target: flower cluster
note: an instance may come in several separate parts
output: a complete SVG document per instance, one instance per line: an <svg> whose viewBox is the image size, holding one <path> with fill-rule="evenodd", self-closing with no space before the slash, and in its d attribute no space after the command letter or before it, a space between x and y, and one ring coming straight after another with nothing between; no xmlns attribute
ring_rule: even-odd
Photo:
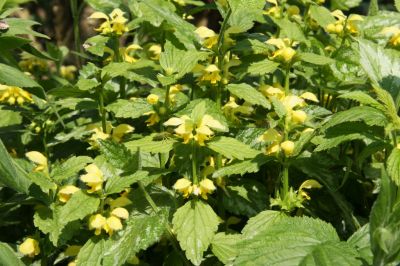
<svg viewBox="0 0 400 266"><path fill-rule="evenodd" d="M349 33L353 35L357 35L358 33L358 25L357 27L358 22L362 21L364 19L359 15L355 14L351 14L349 17L345 16L341 10L336 10L330 13L336 18L336 22L334 23L328 24L326 27L326 31L333 34L342 35L344 31L345 27Z"/></svg>
<svg viewBox="0 0 400 266"><path fill-rule="evenodd" d="M200 118L195 120L190 117L186 115L179 117L174 117L170 119L163 124L166 126L177 126L174 131L178 136L182 138L185 144L189 143L189 141L193 139L201 146L205 145L205 141L210 139L210 137L215 134L211 129L223 131L226 129L220 122L209 115L206 114Z"/></svg>
<svg viewBox="0 0 400 266"><path fill-rule="evenodd" d="M86 191L89 193L93 193L101 190L104 181L104 177L102 171L94 164L90 164L85 167L86 174L82 175L81 174L80 180L85 183L90 189Z"/></svg>
<svg viewBox="0 0 400 266"><path fill-rule="evenodd" d="M213 193L216 189L216 188L213 182L209 179L205 178L197 184L192 184L192 182L186 178L181 178L176 181L176 182L173 187L176 190L182 194L184 198L187 198L191 195L200 196L207 201L208 197L207 195Z"/></svg>
<svg viewBox="0 0 400 266"><path fill-rule="evenodd" d="M274 46L277 48L272 54L271 59L279 61L284 63L288 63L292 61L292 60L296 54L296 51L291 47L295 47L298 43L291 40L287 38L282 39L278 38L270 38L266 43Z"/></svg>
<svg viewBox="0 0 400 266"><path fill-rule="evenodd" d="M91 216L89 220L89 229L91 230L95 230L95 235L100 235L102 230L103 230L111 236L115 231L119 231L123 228L122 221L120 220L124 220L128 219L129 215L128 211L125 208L119 207L112 210L107 218L105 217L101 214L96 214Z"/></svg>
<svg viewBox="0 0 400 266"><path fill-rule="evenodd" d="M124 16L124 12L120 9L117 8L112 11L108 16L104 13L100 12L96 12L92 14L89 18L90 19L100 19L105 20L105 21L101 23L99 27L95 29L97 31L102 33L100 34L107 35L112 34L121 35L126 32L128 31L128 29L126 25L127 20Z"/></svg>
<svg viewBox="0 0 400 266"><path fill-rule="evenodd" d="M132 132L133 132L134 128L131 126L127 124L121 124L115 127L112 126L111 123L107 123L106 126L106 132L103 132L103 131L100 125L94 124L88 126L86 130L93 132L91 136L88 141L91 146L93 149L98 148L98 140L102 140L111 139L116 142L121 142L121 141L125 134Z"/></svg>
<svg viewBox="0 0 400 266"><path fill-rule="evenodd" d="M43 172L47 173L48 171L48 159L41 153L37 151L30 151L25 154L27 158L31 161L36 164L36 167L32 170L35 172Z"/></svg>
<svg viewBox="0 0 400 266"><path fill-rule="evenodd" d="M30 93L20 88L21 87L2 85L0 83L0 102L5 102L11 105L17 104L22 105L26 102L32 103L33 102L32 97Z"/></svg>

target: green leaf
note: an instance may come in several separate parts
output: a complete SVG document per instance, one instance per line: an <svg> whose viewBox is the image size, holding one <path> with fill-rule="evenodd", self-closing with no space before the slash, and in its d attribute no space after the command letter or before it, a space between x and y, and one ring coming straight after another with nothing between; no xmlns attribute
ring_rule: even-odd
<svg viewBox="0 0 400 266"><path fill-rule="evenodd" d="M14 251L8 244L1 242L0 243L0 265L4 265L5 266L9 265L16 266L24 266L25 264L19 259L17 255Z"/></svg>
<svg viewBox="0 0 400 266"><path fill-rule="evenodd" d="M273 19L274 23L278 25L281 31L281 33L280 37L286 37L292 40L298 41L305 42L307 41L302 30L298 24L294 22L292 22L286 18L282 19Z"/></svg>
<svg viewBox="0 0 400 266"><path fill-rule="evenodd" d="M25 74L19 70L10 66L0 63L0 83L5 85L23 87L41 87L38 83Z"/></svg>
<svg viewBox="0 0 400 266"><path fill-rule="evenodd" d="M99 142L100 152L105 155L105 160L115 168L120 169L126 172L133 172L137 170L138 162L137 156L132 154L126 147L125 145L121 144L111 141L104 140Z"/></svg>
<svg viewBox="0 0 400 266"><path fill-rule="evenodd" d="M77 263L77 265L82 266L99 266L103 265L102 260L104 254L108 249L108 245L107 247L108 242L103 238L98 237L94 237L90 239L89 239L85 244L80 250L78 254L76 259Z"/></svg>
<svg viewBox="0 0 400 266"><path fill-rule="evenodd" d="M167 153L172 150L174 145L177 142L173 139L166 136L165 139L163 135L159 136L157 136L157 133L152 135L143 137L137 140L129 141L124 143L124 144L127 148L133 152L136 152L139 147L141 151L155 153ZM162 140L154 140L158 137Z"/></svg>
<svg viewBox="0 0 400 266"><path fill-rule="evenodd" d="M400 53L397 51L381 48L383 47L368 41L359 39L360 60L359 63L366 73L373 84L377 85L390 92L390 93L396 101L396 105L398 106L400 99L399 100L400 76Z"/></svg>
<svg viewBox="0 0 400 266"><path fill-rule="evenodd" d="M311 53L299 53L300 60L313 64L318 65L322 65L331 64L335 62L335 60L325 56Z"/></svg>
<svg viewBox="0 0 400 266"><path fill-rule="evenodd" d="M156 215L145 215L131 216L128 220L126 226L123 231L118 234L117 238L108 240L109 243L108 248L104 253L103 265L117 266L122 265L141 250L148 248L159 240L164 233L166 224L168 222L166 213L161 212Z"/></svg>
<svg viewBox="0 0 400 266"><path fill-rule="evenodd" d="M378 109L382 109L383 107L379 102L372 97L366 93L362 91L352 91L348 92L338 96L340 98L342 98L356 101L360 103L361 104L370 106Z"/></svg>
<svg viewBox="0 0 400 266"><path fill-rule="evenodd" d="M363 0L333 0L331 3L331 10L338 9L346 11L352 8L359 6L362 1Z"/></svg>
<svg viewBox="0 0 400 266"><path fill-rule="evenodd" d="M244 179L234 182L230 182L225 188L227 192L227 195L224 195L222 203L226 210L234 214L239 215L244 215L250 217L254 216L267 208L268 194L265 187L260 183L254 180L248 179Z"/></svg>
<svg viewBox="0 0 400 266"><path fill-rule="evenodd" d="M320 220L307 217L283 217L279 219L275 219L266 224L259 224L259 228L255 228L256 234L253 233L251 238L244 239L238 246L239 254L233 265L328 265L346 265L350 266L357 265L362 265L361 261L357 260L357 251L345 242L341 242L334 228L329 224Z"/></svg>
<svg viewBox="0 0 400 266"><path fill-rule="evenodd" d="M20 113L15 111L9 110L0 109L0 118L1 116L0 124L0 128L2 127L6 127L13 126L21 124L22 120L22 117Z"/></svg>
<svg viewBox="0 0 400 266"><path fill-rule="evenodd" d="M239 0L228 0L231 10L231 14L228 20L228 24L234 29L234 32L244 32L252 28L254 24L254 21L263 21L263 8L266 2L262 0L249 0L245 1Z"/></svg>
<svg viewBox="0 0 400 266"><path fill-rule="evenodd" d="M9 30L7 31L7 35L31 35L37 37L43 38L50 39L49 37L45 35L35 31L31 29L33 25L34 26L39 24L38 22L30 20L19 18L5 18L4 20L9 26Z"/></svg>
<svg viewBox="0 0 400 266"><path fill-rule="evenodd" d="M278 67L279 65L280 64L275 62L265 59L264 60L252 63L248 66L247 71L249 75L256 76L264 75L269 73L273 73Z"/></svg>
<svg viewBox="0 0 400 266"><path fill-rule="evenodd" d="M178 48L174 46L171 42L167 41L164 46L164 50L160 56L160 64L166 73L176 74L173 76L177 80L193 69L199 60L203 60L208 57L208 53L204 52L200 52L196 50L183 50Z"/></svg>
<svg viewBox="0 0 400 266"><path fill-rule="evenodd" d="M316 21L320 26L325 27L329 24L334 23L337 21L335 19L327 8L323 6L313 5L311 5L309 11L310 9L310 17Z"/></svg>
<svg viewBox="0 0 400 266"><path fill-rule="evenodd" d="M26 173L24 171L17 169L18 165L14 163L12 159L8 153L3 143L0 138L0 182L13 189L16 191L21 192L27 194L29 193L29 188L32 183L28 178Z"/></svg>
<svg viewBox="0 0 400 266"><path fill-rule="evenodd" d="M104 54L105 48L107 43L109 39L109 37L100 35L97 35L90 38L85 41L86 50L91 53L98 56L102 57Z"/></svg>
<svg viewBox="0 0 400 266"><path fill-rule="evenodd" d="M130 118L134 119L143 116L148 112L153 111L153 107L143 98L137 98L132 100L128 100L120 99L106 106L107 111L113 112L117 118Z"/></svg>
<svg viewBox="0 0 400 266"><path fill-rule="evenodd" d="M373 255L371 250L370 237L370 231L369 224L366 224L355 232L347 241L350 245L358 251L360 257L364 260L370 265L372 265L373 259Z"/></svg>
<svg viewBox="0 0 400 266"><path fill-rule="evenodd" d="M97 80L91 79L80 79L77 83L76 85L80 90L85 91L91 90L99 86L100 84Z"/></svg>
<svg viewBox="0 0 400 266"><path fill-rule="evenodd" d="M237 248L237 244L241 238L241 235L237 234L233 234L217 233L213 238L211 245L211 249L213 253L220 261L226 265L233 262L234 258L237 256L238 252Z"/></svg>
<svg viewBox="0 0 400 266"><path fill-rule="evenodd" d="M251 239L256 236L264 233L264 230L268 230L267 229L271 224L276 223L280 223L278 222L287 216L284 213L276 211L267 210L262 212L261 212L257 215L249 219L246 225L242 230L242 234L244 239Z"/></svg>
<svg viewBox="0 0 400 266"><path fill-rule="evenodd" d="M263 94L249 85L245 83L240 83L242 84L230 84L226 87L231 93L240 98L252 104L257 105L263 106L265 108L270 109L271 105Z"/></svg>
<svg viewBox="0 0 400 266"><path fill-rule="evenodd" d="M91 158L87 156L76 156L78 157L73 156L61 164L54 166L52 172L51 171L51 176L55 181L60 182L75 176L88 164L92 162L92 158Z"/></svg>
<svg viewBox="0 0 400 266"><path fill-rule="evenodd" d="M34 216L34 222L35 226L39 228L43 233L48 234L51 241L56 247L60 237L64 230L68 230L69 223L74 221L83 219L88 215L93 213L97 210L100 203L100 199L93 196L89 196L81 190L74 193L65 205L59 206L52 206L51 209L45 208L43 207L38 209Z"/></svg>
<svg viewBox="0 0 400 266"><path fill-rule="evenodd" d="M261 166L270 160L272 159L262 154L261 154L259 155L258 155L254 158L250 160L246 160L233 163L225 166L217 170L213 173L213 178L215 178L225 176L230 176L236 174L242 175L246 173L253 173L258 172Z"/></svg>
<svg viewBox="0 0 400 266"><path fill-rule="evenodd" d="M187 257L193 264L198 265L202 262L203 254L208 248L218 227L219 219L211 207L206 203L201 200L193 200L187 202L184 206L180 207L175 213L172 220L173 228L176 234L181 247L185 252Z"/></svg>
<svg viewBox="0 0 400 266"><path fill-rule="evenodd" d="M398 12L400 12L400 0L394 0L395 4L395 6Z"/></svg>
<svg viewBox="0 0 400 266"><path fill-rule="evenodd" d="M117 176L112 178L107 181L105 189L105 193L108 194L120 193L121 192L125 189L130 187L130 185L131 185L146 178L150 174L146 171L138 171L135 173L130 175L124 176Z"/></svg>
<svg viewBox="0 0 400 266"><path fill-rule="evenodd" d="M368 16L373 16L377 15L379 11L379 7L378 2L377 0L370 0L370 4L368 10Z"/></svg>
<svg viewBox="0 0 400 266"><path fill-rule="evenodd" d="M400 149L396 148L394 148L390 154L387 160L387 171L391 179L399 186L400 186Z"/></svg>
<svg viewBox="0 0 400 266"><path fill-rule="evenodd" d="M207 147L216 152L230 159L235 158L241 160L248 158L253 158L257 156L260 152L251 148L247 145L233 138L220 136L222 137L216 137L207 143Z"/></svg>
<svg viewBox="0 0 400 266"><path fill-rule="evenodd" d="M373 126L380 126L384 127L387 123L387 119L385 115L381 111L371 107L367 106L357 106L350 109L336 113L322 126L322 130L325 130L329 128L345 122L362 121L368 125Z"/></svg>

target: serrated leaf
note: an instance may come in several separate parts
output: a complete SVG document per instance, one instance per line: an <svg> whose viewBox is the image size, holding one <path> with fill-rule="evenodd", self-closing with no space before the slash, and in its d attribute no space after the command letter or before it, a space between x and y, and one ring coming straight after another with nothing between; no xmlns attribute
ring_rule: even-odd
<svg viewBox="0 0 400 266"><path fill-rule="evenodd" d="M224 195L222 203L226 210L234 214L239 215L243 215L249 217L254 216L267 208L268 194L265 187L260 183L254 180L248 179L244 179L236 182L232 182L224 188L227 190L227 195Z"/></svg>
<svg viewBox="0 0 400 266"><path fill-rule="evenodd" d="M176 234L181 247L185 252L186 256L193 264L198 265L202 262L204 250L206 251L211 242L218 227L219 221L218 217L209 205L201 200L193 200L187 202L184 206L180 207L175 213L172 220L173 228Z"/></svg>
<svg viewBox="0 0 400 266"><path fill-rule="evenodd" d="M246 158L253 158L257 156L260 152L251 148L247 145L233 138L220 136L222 137L216 137L207 143L207 147L216 152L230 159L235 158L240 160L244 160Z"/></svg>
<svg viewBox="0 0 400 266"><path fill-rule="evenodd" d="M311 53L299 53L299 56L300 60L313 64L318 65L322 65L331 64L335 62L335 60L325 56Z"/></svg>
<svg viewBox="0 0 400 266"><path fill-rule="evenodd" d="M74 221L83 219L83 218L97 210L100 203L100 199L93 196L88 195L82 191L78 191L74 193L66 204L61 206L53 206L51 209L43 207L38 209L34 216L34 223L43 233L48 234L51 241L56 246L63 231L69 223Z"/></svg>
<svg viewBox="0 0 400 266"><path fill-rule="evenodd" d="M353 100L358 102L361 104L370 106L378 109L382 109L382 105L376 100L366 93L361 91L352 91L343 94L337 97L341 98Z"/></svg>
<svg viewBox="0 0 400 266"><path fill-rule="evenodd" d="M116 176L108 180L106 184L105 191L106 194L110 194L119 193L123 191L124 189L128 188L133 184L139 181L142 181L150 174L146 171L137 171L136 173L125 176Z"/></svg>
<svg viewBox="0 0 400 266"><path fill-rule="evenodd" d="M120 99L112 103L107 106L106 107L107 110L114 113L117 118L131 118L133 119L146 115L145 113L152 111L153 111L153 107L145 100L147 99L139 98L135 98L137 99L130 100Z"/></svg>
<svg viewBox="0 0 400 266"><path fill-rule="evenodd" d="M125 145L117 143L113 141L109 141L105 140L99 142L100 151L105 155L105 160L116 169L120 169L126 172L133 172L137 170L138 164L138 159L136 155L131 154L131 152L127 149Z"/></svg>
<svg viewBox="0 0 400 266"><path fill-rule="evenodd" d="M231 11L231 15L228 20L228 24L235 29L235 32L243 32L248 30L252 28L254 24L254 21L263 21L263 8L266 3L262 0L249 0L245 1L239 0L228 0Z"/></svg>
<svg viewBox="0 0 400 266"><path fill-rule="evenodd" d="M358 106L347 110L339 112L335 114L322 126L322 130L325 130L333 126L346 122L358 121L362 121L368 125L373 126L385 126L387 123L387 119L385 115L381 111L371 107L367 106Z"/></svg>
<svg viewBox="0 0 400 266"><path fill-rule="evenodd" d="M249 85L244 83L240 83L242 84L230 84L226 87L231 93L240 98L252 104L257 105L263 106L265 108L270 109L271 107L270 103L268 101L262 93L256 90L256 89Z"/></svg>
<svg viewBox="0 0 400 266"><path fill-rule="evenodd" d="M29 188L32 183L29 179L24 171L18 170L16 164L8 153L3 143L0 138L0 182L5 185L16 191L21 192L27 194L29 193Z"/></svg>
<svg viewBox="0 0 400 266"><path fill-rule="evenodd" d="M139 147L140 147L141 151L155 153L166 153L172 150L174 145L176 142L174 139L166 137L167 138L163 138L163 136L160 136L161 140L153 140L158 136L154 135L149 135L151 136L146 136L137 140L129 141L124 143L124 144L127 148L133 152L136 152Z"/></svg>
<svg viewBox="0 0 400 266"><path fill-rule="evenodd" d="M310 8L310 17L316 21L317 23L323 27L325 27L329 24L334 23L337 21L335 19L327 8L323 6L313 5L311 5Z"/></svg>
<svg viewBox="0 0 400 266"><path fill-rule="evenodd" d="M283 217L278 220L273 221L266 224L261 224L257 234L253 234L251 239L246 239L239 244L239 254L233 265L333 265L346 265L350 266L357 265L361 265L361 261L357 260L357 251L345 242L341 242L334 228L329 224L320 220L307 217Z"/></svg>
<svg viewBox="0 0 400 266"><path fill-rule="evenodd" d="M351 246L357 250L361 258L367 262L368 264L372 265L373 253L372 255L370 240L370 231L369 224L366 224L356 231L347 241Z"/></svg>
<svg viewBox="0 0 400 266"><path fill-rule="evenodd" d="M259 214L249 219L246 225L245 226L242 230L242 234L244 239L251 239L256 236L263 233L263 231L267 229L270 224L277 223L282 219L286 217L284 213L276 211L267 210L267 211L260 212Z"/></svg>
<svg viewBox="0 0 400 266"><path fill-rule="evenodd" d="M103 255L106 251L108 248L107 246L108 242L103 238L97 237L93 237L86 242L80 250L78 254L76 259L77 263L78 266L99 266L103 265L102 262Z"/></svg>
<svg viewBox="0 0 400 266"><path fill-rule="evenodd" d="M15 111L9 110L0 109L0 118L1 116L0 124L0 128L2 127L6 127L13 126L21 124L22 120L22 117L20 113Z"/></svg>
<svg viewBox="0 0 400 266"><path fill-rule="evenodd" d="M97 35L90 38L85 41L85 45L87 46L86 50L91 53L98 56L102 57L104 54L105 48L107 43L109 39L109 37L100 35Z"/></svg>
<svg viewBox="0 0 400 266"><path fill-rule="evenodd" d="M237 234L233 234L217 233L213 238L211 245L211 249L213 253L220 261L226 265L230 262L232 262L237 255L237 253L238 255L237 244L241 238L241 235Z"/></svg>
<svg viewBox="0 0 400 266"><path fill-rule="evenodd" d="M73 156L61 164L54 167L51 173L51 177L57 182L61 182L72 177L77 175L79 171L81 171L88 164L92 162L92 158L91 158L87 156L76 156L78 157Z"/></svg>
<svg viewBox="0 0 400 266"><path fill-rule="evenodd" d="M11 18L5 18L4 21L9 25L9 29L7 32L8 35L31 35L37 37L43 38L50 39L49 37L36 31L32 30L32 26L38 25L39 23L38 22L26 19L10 17Z"/></svg>
<svg viewBox="0 0 400 266"><path fill-rule="evenodd" d="M16 253L8 244L1 242L0 243L0 265L4 265L5 266L9 265L18 266L23 266L25 265L18 257Z"/></svg>
<svg viewBox="0 0 400 266"><path fill-rule="evenodd" d="M247 69L248 74L255 76L264 75L268 73L273 73L278 67L279 65L280 64L275 62L265 59L264 60L252 63L251 63Z"/></svg>
<svg viewBox="0 0 400 266"><path fill-rule="evenodd" d="M108 249L104 253L103 265L117 266L123 264L141 250L149 247L159 240L165 230L165 226L167 222L167 214L161 212L156 215L145 215L131 216L128 220L126 226L123 231L119 233L115 240L113 239L108 240Z"/></svg>
<svg viewBox="0 0 400 266"><path fill-rule="evenodd" d="M281 35L288 38L292 40L298 41L305 42L307 41L302 30L298 24L289 20L286 18L282 19L273 19L274 23L278 25L281 30Z"/></svg>
<svg viewBox="0 0 400 266"><path fill-rule="evenodd" d="M199 61L205 59L209 54L205 52L200 52L196 50L184 50L177 48L170 42L168 40L164 46L164 50L160 56L160 64L163 69L168 73L174 73L174 79L176 80L180 78L184 75L192 70Z"/></svg>
<svg viewBox="0 0 400 266"><path fill-rule="evenodd" d="M217 170L213 173L213 178L215 178L225 176L230 176L235 174L242 175L246 173L253 173L258 172L261 166L270 160L272 159L262 154L261 154L250 160L246 160L238 162L233 163L229 165L223 167Z"/></svg>

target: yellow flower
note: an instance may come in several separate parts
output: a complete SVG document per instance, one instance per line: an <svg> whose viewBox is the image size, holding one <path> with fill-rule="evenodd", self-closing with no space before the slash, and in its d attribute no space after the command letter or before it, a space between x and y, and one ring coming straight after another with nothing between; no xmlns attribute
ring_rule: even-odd
<svg viewBox="0 0 400 266"><path fill-rule="evenodd" d="M118 207L113 210L112 209L111 215L112 215L121 219L125 219L124 220L128 219L129 215L129 213L126 209L121 207Z"/></svg>
<svg viewBox="0 0 400 266"><path fill-rule="evenodd" d="M303 199L309 200L311 199L307 192L306 193L305 189L320 188L322 188L322 185L317 181L313 179L309 179L309 180L304 181L301 185L298 191L298 192Z"/></svg>
<svg viewBox="0 0 400 266"><path fill-rule="evenodd" d="M76 73L77 69L75 66L71 65L67 66L61 66L60 69L60 73L61 77L62 77L68 80L74 80L75 76L75 71Z"/></svg>
<svg viewBox="0 0 400 266"><path fill-rule="evenodd" d="M209 82L214 85L215 84L219 81L221 80L220 71L220 70L216 65L212 64L202 70L202 74L199 78L198 81L201 82Z"/></svg>
<svg viewBox="0 0 400 266"><path fill-rule="evenodd" d="M276 129L272 128L271 128L266 131L257 139L258 141L271 142L279 142L282 140L282 136Z"/></svg>
<svg viewBox="0 0 400 266"><path fill-rule="evenodd" d="M171 103L175 103L175 99L177 94L183 90L183 86L180 84L176 84L172 86L170 86L169 91L169 99Z"/></svg>
<svg viewBox="0 0 400 266"><path fill-rule="evenodd" d="M69 262L67 266L76 266L77 265L77 261L75 260L70 262Z"/></svg>
<svg viewBox="0 0 400 266"><path fill-rule="evenodd" d="M154 44L149 47L148 51L150 54L150 59L155 60L159 60L160 56L160 55L162 51L161 45L158 44Z"/></svg>
<svg viewBox="0 0 400 266"><path fill-rule="evenodd" d="M48 170L48 161L46 157L41 153L37 151L30 151L32 152L28 152L25 154L28 159L37 165L35 169L34 167L34 172L38 172L42 171L47 172Z"/></svg>
<svg viewBox="0 0 400 266"><path fill-rule="evenodd" d="M204 26L199 26L195 31L198 35L203 41L203 46L209 49L210 49L215 45L218 43L218 35L212 30Z"/></svg>
<svg viewBox="0 0 400 266"><path fill-rule="evenodd" d="M302 98L303 99L312 101L318 103L319 101L315 94L314 94L310 92L306 92L302 94L301 93L300 98Z"/></svg>
<svg viewBox="0 0 400 266"><path fill-rule="evenodd" d="M149 104L153 105L157 104L159 100L159 96L155 94L151 94L149 95L148 95L146 99L147 99L147 101Z"/></svg>
<svg viewBox="0 0 400 266"><path fill-rule="evenodd" d="M214 193L212 192L216 190L215 184L214 186L213 182L209 179L206 178L199 182L200 195L203 199L207 200L207 194L209 194Z"/></svg>
<svg viewBox="0 0 400 266"><path fill-rule="evenodd" d="M118 217L112 216L111 216L107 218L105 223L103 227L103 228L106 232L107 233L111 236L115 230L116 231L121 230L123 227L121 221Z"/></svg>
<svg viewBox="0 0 400 266"><path fill-rule="evenodd" d="M198 142L199 145L203 146L205 145L204 141L208 140L214 133L210 128L222 131L226 129L221 123L210 116L206 114L198 121L193 121L189 116L185 115L179 118L175 117L170 119L163 124L166 126L179 126L175 129L175 133L183 139L185 144L186 144L192 139Z"/></svg>
<svg viewBox="0 0 400 266"><path fill-rule="evenodd" d="M349 32L354 35L358 34L358 24L359 22L364 20L360 15L354 14L352 14L348 17L346 27Z"/></svg>
<svg viewBox="0 0 400 266"><path fill-rule="evenodd" d="M301 124L305 122L307 118L307 114L304 111L300 110L297 110L293 111L291 115L292 115L292 120L294 123Z"/></svg>
<svg viewBox="0 0 400 266"><path fill-rule="evenodd" d="M126 32L128 31L128 29L125 24L127 20L124 16L124 12L120 9L117 8L112 11L108 16L105 14L101 12L96 12L92 14L89 18L90 19L100 19L105 20L99 27L94 30L101 32L101 34L105 35L109 34L114 33L117 35L121 35Z"/></svg>
<svg viewBox="0 0 400 266"><path fill-rule="evenodd" d="M33 102L31 94L24 90L18 87L13 86L1 85L0 83L0 102L6 102L11 105L17 104L21 105L25 103L25 102L29 102L31 103Z"/></svg>
<svg viewBox="0 0 400 266"><path fill-rule="evenodd" d="M181 178L177 180L173 187L174 189L183 194L183 197L186 198L191 194L192 190L192 185L191 187L192 182L185 178Z"/></svg>
<svg viewBox="0 0 400 266"><path fill-rule="evenodd" d="M148 126L152 126L156 124L160 121L160 118L158 114L154 111L150 111L143 114L146 115L150 115L148 119L145 121L147 125Z"/></svg>
<svg viewBox="0 0 400 266"><path fill-rule="evenodd" d="M260 92L264 94L267 98L276 97L277 99L281 99L285 94L284 91L280 88L269 85L264 85L259 88Z"/></svg>
<svg viewBox="0 0 400 266"><path fill-rule="evenodd" d="M383 30L379 33L386 35L387 35L390 37L389 42L389 44L395 47L400 46L400 28L397 26L390 26L392 27L387 27L383 28Z"/></svg>
<svg viewBox="0 0 400 266"><path fill-rule="evenodd" d="M120 142L125 134L129 133L134 131L134 128L131 126L127 124L120 124L112 130L112 132L111 136L114 141L119 142Z"/></svg>
<svg viewBox="0 0 400 266"><path fill-rule="evenodd" d="M94 164L91 164L85 167L87 174L81 175L80 179L84 182L91 188L86 192L91 193L98 191L102 189L102 185L104 181L104 179L102 171Z"/></svg>
<svg viewBox="0 0 400 266"><path fill-rule="evenodd" d="M227 118L236 123L240 123L240 119L235 115L239 113L246 115L250 115L253 111L254 109L249 104L245 103L242 105L238 105L236 102L234 97L230 97L228 102L222 107L222 110Z"/></svg>
<svg viewBox="0 0 400 266"><path fill-rule="evenodd" d="M341 35L343 32L345 24L347 29L349 33L354 35L358 34L358 23L364 19L359 15L353 14L352 14L347 18L343 13L341 10L336 10L330 13L336 18L336 22L334 23L328 24L326 27L326 32Z"/></svg>
<svg viewBox="0 0 400 266"><path fill-rule="evenodd" d="M108 198L106 202L110 207L111 209L115 209L115 208L127 206L133 203L132 202L127 196L121 196L115 199L112 199Z"/></svg>
<svg viewBox="0 0 400 266"><path fill-rule="evenodd" d="M282 103L285 107L287 111L288 112L290 113L295 107L299 106L301 107L305 105L305 101L301 98L297 96L293 95L287 95L289 96L285 96L281 101Z"/></svg>
<svg viewBox="0 0 400 266"><path fill-rule="evenodd" d="M270 3L274 5L273 6L269 8L264 11L264 14L269 15L275 18L280 18L281 16L281 9L278 5L278 2L275 0L268 0L266 1Z"/></svg>
<svg viewBox="0 0 400 266"><path fill-rule="evenodd" d="M102 228L105 226L106 222L106 218L100 214L94 214L96 215L92 215L89 219L89 230L95 230L95 235L100 235L101 233Z"/></svg>
<svg viewBox="0 0 400 266"><path fill-rule="evenodd" d="M40 249L38 241L32 238L27 238L18 248L21 253L25 256L31 257L32 258L35 256L40 254Z"/></svg>
<svg viewBox="0 0 400 266"><path fill-rule="evenodd" d="M282 39L274 38L270 38L266 43L274 46L278 48L277 50L272 53L271 59L275 59L279 61L283 61L285 63L292 61L292 60L296 54L296 52L292 47L296 45L296 42L294 42L287 38Z"/></svg>
<svg viewBox="0 0 400 266"><path fill-rule="evenodd" d="M58 193L58 197L61 202L66 203L71 197L74 193L80 190L78 187L71 185L67 185L60 189L60 191Z"/></svg>
<svg viewBox="0 0 400 266"><path fill-rule="evenodd" d="M132 44L125 48L121 48L121 50L120 51L123 57L124 61L129 63L133 63L139 60L139 59L132 56L131 57L131 52L136 52L134 51L141 50L142 48L142 47L136 44Z"/></svg>
<svg viewBox="0 0 400 266"><path fill-rule="evenodd" d="M40 59L27 53L22 53L22 59L18 64L21 69L25 72L34 73L38 71L43 72L47 71L48 67L47 61L43 59Z"/></svg>
<svg viewBox="0 0 400 266"><path fill-rule="evenodd" d="M295 146L294 142L288 140L283 142L280 145L280 146L282 149L285 155L285 156L289 157L288 156L292 155L294 150Z"/></svg>

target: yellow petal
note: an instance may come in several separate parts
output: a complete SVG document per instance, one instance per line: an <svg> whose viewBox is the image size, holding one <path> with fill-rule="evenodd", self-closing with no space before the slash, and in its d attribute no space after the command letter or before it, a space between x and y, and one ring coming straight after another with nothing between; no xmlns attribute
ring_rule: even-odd
<svg viewBox="0 0 400 266"><path fill-rule="evenodd" d="M180 125L184 123L184 120L180 118L174 117L172 118L171 118L164 123L165 126L176 126Z"/></svg>
<svg viewBox="0 0 400 266"><path fill-rule="evenodd" d="M261 135L258 139L258 141L273 142L277 142L281 140L282 138L281 134L275 129L274 128L270 128Z"/></svg>
<svg viewBox="0 0 400 266"><path fill-rule="evenodd" d="M202 26L198 27L195 31L195 33L199 35L200 38L204 39L216 36L216 33L212 30L204 26Z"/></svg>
<svg viewBox="0 0 400 266"><path fill-rule="evenodd" d="M111 212L111 215L115 216L121 219L125 219L124 220L128 218L129 217L129 213L125 208L119 207L115 209Z"/></svg>
<svg viewBox="0 0 400 266"><path fill-rule="evenodd" d="M212 65L208 65L204 70L204 71L209 72L218 72L220 71L218 67L214 64L210 64Z"/></svg>
<svg viewBox="0 0 400 266"><path fill-rule="evenodd" d="M300 110L296 110L292 112L292 121L295 123L297 123L301 124L305 122L307 118L307 114L304 111Z"/></svg>
<svg viewBox="0 0 400 266"><path fill-rule="evenodd" d="M206 114L207 115L204 115L201 121L201 124L204 125L208 126L214 129L216 129L222 131L226 130L225 126L222 125L219 121L215 119L211 116Z"/></svg>
<svg viewBox="0 0 400 266"><path fill-rule="evenodd" d="M148 95L146 99L149 104L153 105L157 104L159 100L159 96L155 94L151 94L149 95Z"/></svg>
<svg viewBox="0 0 400 266"><path fill-rule="evenodd" d="M290 156L293 153L295 146L294 142L288 140L283 142L280 145L283 151L286 156Z"/></svg>
<svg viewBox="0 0 400 266"><path fill-rule="evenodd" d="M90 17L89 15L89 19L106 19L104 20L109 21L109 17L105 14L101 12L94 12Z"/></svg>
<svg viewBox="0 0 400 266"><path fill-rule="evenodd" d="M181 178L176 181L176 182L173 186L174 189L177 190L181 190L186 189L191 186L192 182L189 180L185 178Z"/></svg>
<svg viewBox="0 0 400 266"><path fill-rule="evenodd" d="M40 165L47 166L47 159L42 153L35 151L30 151L32 152L28 152L25 154L28 159L36 164Z"/></svg>
<svg viewBox="0 0 400 266"><path fill-rule="evenodd" d="M38 241L32 238L28 238L19 246L19 250L23 255L31 257L35 257L34 256L39 254L40 252L39 244Z"/></svg>
<svg viewBox="0 0 400 266"><path fill-rule="evenodd" d="M275 38L271 38L267 41L265 42L268 44L273 45L280 49L285 48L286 46L285 42L281 39Z"/></svg>
<svg viewBox="0 0 400 266"><path fill-rule="evenodd" d="M106 223L107 227L113 231L117 231L122 229L123 227L121 221L118 217L112 216L111 216L107 218ZM108 231L107 229L106 231Z"/></svg>
<svg viewBox="0 0 400 266"><path fill-rule="evenodd" d="M306 92L300 95L301 98L315 102L319 102L319 101L316 95L310 92Z"/></svg>
<svg viewBox="0 0 400 266"><path fill-rule="evenodd" d="M92 215L89 220L89 229L100 229L104 226L106 222L106 218L100 214L94 214L96 215Z"/></svg>

